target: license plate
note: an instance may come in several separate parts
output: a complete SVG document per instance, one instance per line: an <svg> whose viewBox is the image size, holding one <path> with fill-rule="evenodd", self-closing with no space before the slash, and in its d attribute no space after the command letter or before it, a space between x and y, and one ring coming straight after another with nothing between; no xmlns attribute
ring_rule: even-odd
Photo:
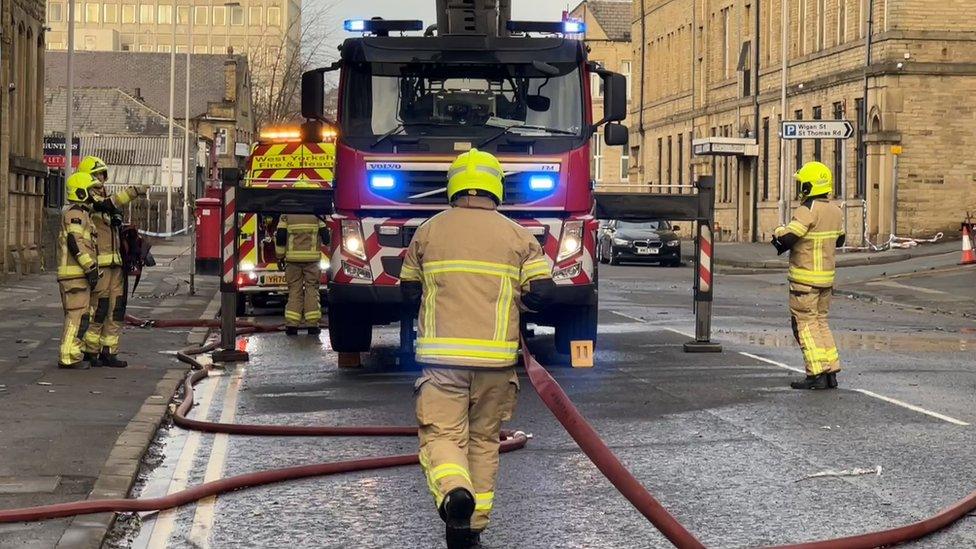
<svg viewBox="0 0 976 549"><path fill-rule="evenodd" d="M638 247L636 249L636 253L640 255L653 255L658 253L660 251L656 248Z"/></svg>
<svg viewBox="0 0 976 549"><path fill-rule="evenodd" d="M285 279L284 275L263 275L261 278L261 286L280 286L285 285Z"/></svg>

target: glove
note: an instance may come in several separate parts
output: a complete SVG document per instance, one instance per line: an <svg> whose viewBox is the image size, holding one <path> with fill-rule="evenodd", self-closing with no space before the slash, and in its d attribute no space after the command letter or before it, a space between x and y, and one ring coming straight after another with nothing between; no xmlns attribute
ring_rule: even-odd
<svg viewBox="0 0 976 549"><path fill-rule="evenodd" d="M90 287L94 289L96 286L100 277L100 273L97 268L93 268L85 273L85 277Z"/></svg>
<svg viewBox="0 0 976 549"><path fill-rule="evenodd" d="M123 223L123 219L122 215L118 214L115 214L111 216L111 226L116 227L120 227Z"/></svg>
<svg viewBox="0 0 976 549"><path fill-rule="evenodd" d="M786 245L781 242L777 236L773 236L771 240L772 245L776 248L778 256L784 253L790 249Z"/></svg>
<svg viewBox="0 0 976 549"><path fill-rule="evenodd" d="M283 259L279 259L277 262L278 269L282 271L286 270L286 261Z"/></svg>

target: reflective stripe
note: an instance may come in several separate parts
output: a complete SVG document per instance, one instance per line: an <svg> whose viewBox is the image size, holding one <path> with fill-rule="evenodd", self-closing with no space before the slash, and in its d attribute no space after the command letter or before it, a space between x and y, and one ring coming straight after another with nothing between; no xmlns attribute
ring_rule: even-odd
<svg viewBox="0 0 976 549"><path fill-rule="evenodd" d="M87 270L94 266L96 262L92 258L88 253L82 253L77 256L78 262L83 268Z"/></svg>
<svg viewBox="0 0 976 549"><path fill-rule="evenodd" d="M447 260L443 261L432 261L423 264L423 270L428 274L437 274L453 272L457 272L475 274L482 274L496 276L508 276L514 279L518 279L519 275L519 269L510 265L499 263L481 261L463 260Z"/></svg>
<svg viewBox="0 0 976 549"><path fill-rule="evenodd" d="M471 482L470 476L466 468L458 464L450 463L445 463L435 467L430 470L430 476L435 482L450 476L460 476L469 482Z"/></svg>
<svg viewBox="0 0 976 549"><path fill-rule="evenodd" d="M514 362L517 358L518 342L499 341L475 339L424 337L418 339L416 345L416 352L418 359L425 357L452 357L478 359L486 361L495 361Z"/></svg>
<svg viewBox="0 0 976 549"><path fill-rule="evenodd" d="M403 265L401 269L400 277L401 281L419 281L421 277L419 270L409 266Z"/></svg>
<svg viewBox="0 0 976 549"><path fill-rule="evenodd" d="M803 284L815 286L829 286L833 284L835 276L835 271L831 270L809 270L794 266L790 266L789 271L789 280Z"/></svg>
<svg viewBox="0 0 976 549"><path fill-rule="evenodd" d="M309 311L304 314L304 319L307 321L316 321L322 318L322 314L320 310L315 311Z"/></svg>
<svg viewBox="0 0 976 549"><path fill-rule="evenodd" d="M301 320L302 316L301 313L289 310L285 310L284 314L285 320L297 321Z"/></svg>
<svg viewBox="0 0 976 549"><path fill-rule="evenodd" d="M493 506L494 491L491 492L477 493L475 495L475 500L476 504L475 509L477 511L490 511Z"/></svg>
<svg viewBox="0 0 976 549"><path fill-rule="evenodd" d="M508 325L508 321L512 303L512 284L510 278L502 278L500 282L500 287L496 305L496 312L494 332L492 339L497 341L507 339Z"/></svg>
<svg viewBox="0 0 976 549"><path fill-rule="evenodd" d="M84 229L84 227L76 223L72 223L67 226L66 231L69 233L75 234L81 236L86 240L91 240L91 232Z"/></svg>
<svg viewBox="0 0 976 549"><path fill-rule="evenodd" d="M288 225L287 228L289 231L293 231L297 232L300 231L304 231L315 232L319 228L319 224L300 223L302 224L296 224Z"/></svg>
<svg viewBox="0 0 976 549"><path fill-rule="evenodd" d="M443 495L440 492L436 484L431 477L429 464L421 452L419 455L419 460L424 471L428 489L434 497L436 506L439 507L443 499Z"/></svg>
<svg viewBox="0 0 976 549"><path fill-rule="evenodd" d="M72 278L80 278L85 276L86 271L79 266L73 265L62 265L58 267L58 278L64 279L69 277Z"/></svg>
<svg viewBox="0 0 976 549"><path fill-rule="evenodd" d="M122 265L120 253L116 252L111 253L102 253L98 254L97 259L99 266L107 266Z"/></svg>
<svg viewBox="0 0 976 549"><path fill-rule="evenodd" d="M424 294L424 335L430 338L434 338L436 334L435 315L435 300L437 287L432 275L425 273Z"/></svg>
<svg viewBox="0 0 976 549"><path fill-rule="evenodd" d="M798 221L792 220L786 227L787 231L791 232L797 236L802 237L807 234L809 228Z"/></svg>
<svg viewBox="0 0 976 549"><path fill-rule="evenodd" d="M447 177L449 180L456 175L466 172L468 169L473 168L474 170L489 174L499 179L502 179L504 173L489 166L463 166L448 170Z"/></svg>
<svg viewBox="0 0 976 549"><path fill-rule="evenodd" d="M525 284L525 283L535 279L547 277L551 275L551 270L548 263L545 259L540 259L525 263L522 268L520 284Z"/></svg>

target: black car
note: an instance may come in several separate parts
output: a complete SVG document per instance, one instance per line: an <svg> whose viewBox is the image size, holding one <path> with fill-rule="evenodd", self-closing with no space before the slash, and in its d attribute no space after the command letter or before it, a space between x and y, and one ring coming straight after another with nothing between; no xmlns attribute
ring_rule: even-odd
<svg viewBox="0 0 976 549"><path fill-rule="evenodd" d="M679 266L681 262L680 241L669 222L661 220L638 222L611 220L601 234L597 251L600 262L614 265L624 262L657 262L663 265Z"/></svg>

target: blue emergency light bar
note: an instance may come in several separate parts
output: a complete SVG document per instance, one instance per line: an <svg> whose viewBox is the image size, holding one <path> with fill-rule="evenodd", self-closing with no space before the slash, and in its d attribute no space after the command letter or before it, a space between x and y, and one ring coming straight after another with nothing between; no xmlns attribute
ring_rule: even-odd
<svg viewBox="0 0 976 549"><path fill-rule="evenodd" d="M509 20L506 27L509 32L528 33L532 32L539 33L564 34L579 34L585 32L585 23L578 20L569 20L554 22L524 21L515 21Z"/></svg>
<svg viewBox="0 0 976 549"><path fill-rule="evenodd" d="M378 18L372 19L353 19L345 20L343 26L346 31L353 32L359 32L379 34L385 34L391 32L396 32L419 31L423 29L423 22L419 20L386 20Z"/></svg>

